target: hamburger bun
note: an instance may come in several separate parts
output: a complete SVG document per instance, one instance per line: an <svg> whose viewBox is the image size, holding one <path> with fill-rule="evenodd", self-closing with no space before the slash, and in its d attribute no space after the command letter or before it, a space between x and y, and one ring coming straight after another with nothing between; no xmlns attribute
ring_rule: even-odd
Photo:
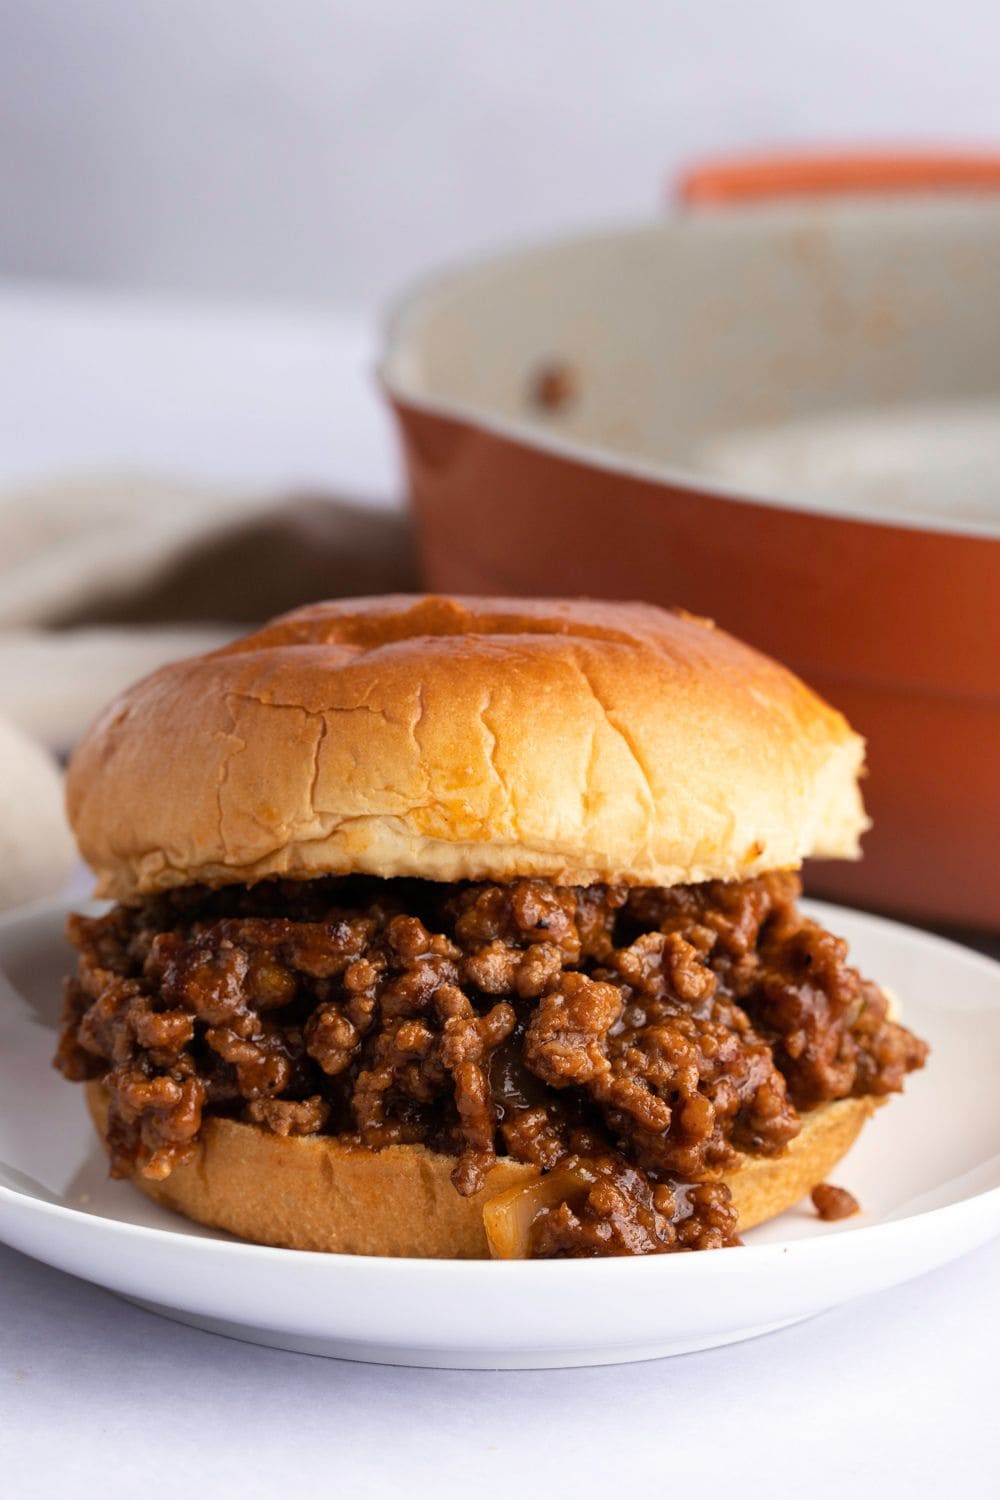
<svg viewBox="0 0 1000 1500"><path fill-rule="evenodd" d="M74 753L68 773L68 809L83 854L97 874L99 893L127 904L185 886L249 886L274 876L299 881L345 875L507 883L528 876L574 887L610 883L657 887L734 880L799 866L808 855L854 857L866 822L858 786L865 746L846 721L788 671L698 617L639 604L397 596L321 604L295 612L220 650L165 667L127 691L98 719ZM557 1187L556 1176L507 1157L492 1166L482 1190L464 1198L452 1183L455 1158L412 1144L365 1150L330 1135L276 1135L258 1125L207 1115L192 1160L158 1181L135 1172L132 1180L148 1196L191 1219L264 1244L360 1254L472 1258L523 1253L509 1227ZM803 1115L801 1131L780 1156L744 1156L726 1176L743 1230L781 1213L826 1178L877 1104L867 1097L827 1103ZM101 1084L87 1084L89 1107L103 1139L109 1102Z"/></svg>
<svg viewBox="0 0 1000 1500"><path fill-rule="evenodd" d="M193 1220L258 1243L302 1250L400 1257L481 1259L492 1254L486 1224L498 1196L539 1182L539 1168L502 1157L488 1174L483 1191L461 1198L451 1181L454 1158L416 1146L392 1146L376 1152L346 1145L332 1137L279 1137L250 1124L218 1118L206 1120L195 1158L160 1183L135 1175L134 1184L158 1203ZM738 1166L724 1174L743 1232L784 1212L824 1180L850 1148L879 1101L869 1098L851 1098L822 1105L802 1115L802 1129L779 1158L741 1156ZM88 1106L103 1141L108 1099L99 1081L87 1084Z"/></svg>
<svg viewBox="0 0 1000 1500"><path fill-rule="evenodd" d="M510 601L398 596L322 604L300 610L217 652L167 666L123 694L95 723L71 758L67 802L82 854L98 876L98 893L122 901L193 883L226 884L349 873L500 882L533 875L576 886L608 881L655 885L738 879L797 865L808 855L854 857L866 822L858 789L864 743L838 714L783 668L699 618L643 605L574 601Z"/></svg>

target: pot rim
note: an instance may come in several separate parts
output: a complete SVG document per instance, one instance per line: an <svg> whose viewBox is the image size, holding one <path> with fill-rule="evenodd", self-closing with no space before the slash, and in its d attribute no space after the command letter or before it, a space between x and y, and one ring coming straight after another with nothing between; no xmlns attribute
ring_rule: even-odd
<svg viewBox="0 0 1000 1500"><path fill-rule="evenodd" d="M901 532L920 532L1000 542L1000 522L901 512L886 516L848 500L835 506L818 499L805 501L752 485L736 486L689 468L633 457L596 442L562 436L526 419L508 418L460 398L425 394L414 368L406 369L407 356L419 342L421 322L438 301L460 287L487 279L513 265L579 246L634 237L656 231L668 234L703 232L709 224L716 232L762 223L796 229L817 221L866 223L884 217L924 224L928 215L945 218L959 207L1000 220L1000 202L984 193L957 191L886 200L861 195L750 204L660 220L637 219L599 228L519 242L487 255L474 255L414 280L391 301L380 322L380 354L375 366L376 379L393 406L474 429L514 445L606 473L736 503L760 506L807 517L813 516Z"/></svg>

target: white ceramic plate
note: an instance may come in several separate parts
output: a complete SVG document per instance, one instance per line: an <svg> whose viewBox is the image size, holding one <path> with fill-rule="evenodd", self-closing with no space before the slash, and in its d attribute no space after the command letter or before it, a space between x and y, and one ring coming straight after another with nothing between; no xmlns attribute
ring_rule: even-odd
<svg viewBox="0 0 1000 1500"><path fill-rule="evenodd" d="M632 1260L501 1263L361 1258L286 1251L245 1244L178 1219L123 1183L111 1183L85 1114L81 1088L65 1083L50 1066L62 976L71 960L61 936L65 908L50 906L8 917L0 931L0 1238L43 1261L107 1287L167 1316L224 1334L293 1350L378 1362L447 1367L547 1367L638 1360L725 1344L766 1332L925 1272L973 1248L1000 1230L1000 965L948 942L878 919L813 903L825 924L848 937L857 963L900 995L908 1022L934 1046L929 1067L874 1120L834 1177L864 1204L863 1217L824 1226L806 1204L748 1235L746 1249Z"/></svg>

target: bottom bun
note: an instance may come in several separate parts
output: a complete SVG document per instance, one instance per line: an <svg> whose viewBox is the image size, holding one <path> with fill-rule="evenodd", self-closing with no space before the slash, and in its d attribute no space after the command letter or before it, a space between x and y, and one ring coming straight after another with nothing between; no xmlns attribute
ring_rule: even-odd
<svg viewBox="0 0 1000 1500"><path fill-rule="evenodd" d="M539 1168L504 1158L487 1174L485 1188L470 1197L459 1196L450 1180L455 1159L414 1144L372 1151L323 1136L281 1137L252 1125L219 1118L205 1121L195 1158L162 1181L133 1177L134 1184L159 1203L191 1219L260 1244L314 1251L399 1257L482 1259L491 1256L483 1216L484 1205L503 1191L538 1180ZM800 1133L778 1158L744 1156L723 1178L731 1191L741 1230L752 1228L790 1208L826 1177L851 1146L879 1101L867 1097L830 1102L804 1114ZM103 1141L108 1109L107 1095L98 1081L87 1084L88 1105Z"/></svg>

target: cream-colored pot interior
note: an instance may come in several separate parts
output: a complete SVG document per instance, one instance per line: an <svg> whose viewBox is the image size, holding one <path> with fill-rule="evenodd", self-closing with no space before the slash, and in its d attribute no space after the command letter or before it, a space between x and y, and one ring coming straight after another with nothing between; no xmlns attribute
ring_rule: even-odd
<svg viewBox="0 0 1000 1500"><path fill-rule="evenodd" d="M876 203L864 199L703 211L654 225L599 234L503 256L420 289L392 320L382 374L391 393L409 403L628 471L697 484L699 488L893 522L977 533L1000 533L1000 202L987 196L940 196ZM531 401L536 372L555 364L568 371L573 398L549 411Z"/></svg>

